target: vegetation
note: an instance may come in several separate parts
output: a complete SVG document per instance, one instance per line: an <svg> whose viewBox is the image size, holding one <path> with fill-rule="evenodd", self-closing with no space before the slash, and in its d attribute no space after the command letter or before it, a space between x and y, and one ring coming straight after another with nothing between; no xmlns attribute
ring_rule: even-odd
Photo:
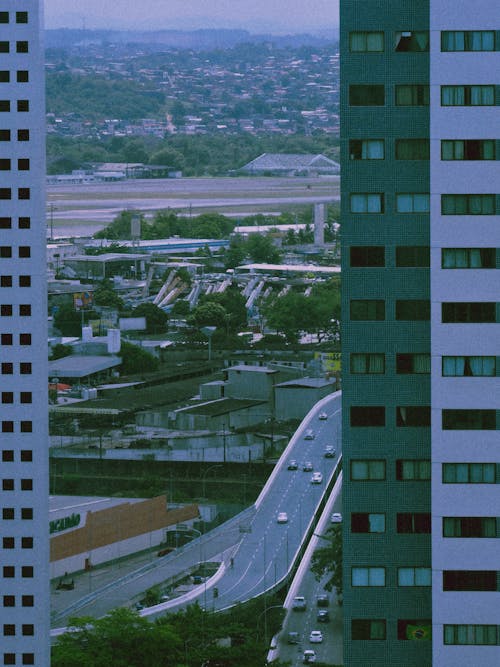
<svg viewBox="0 0 500 667"><path fill-rule="evenodd" d="M169 318L167 313L166 313L156 305L152 303L147 302L139 305L131 311L131 317L145 317L146 321L146 333L161 333L166 331Z"/></svg>
<svg viewBox="0 0 500 667"><path fill-rule="evenodd" d="M321 546L316 549L313 555L311 569L318 581L328 574L328 579L324 586L325 590L331 591L334 587L338 595L342 595L343 589L342 577L343 573L342 566L342 528L341 524L337 524L331 526L327 531L323 539L327 542L327 546Z"/></svg>
<svg viewBox="0 0 500 667"><path fill-rule="evenodd" d="M121 373L125 375L131 375L141 373L145 373L157 370L159 362L154 356L139 346L123 341L121 342L120 357L122 358Z"/></svg>

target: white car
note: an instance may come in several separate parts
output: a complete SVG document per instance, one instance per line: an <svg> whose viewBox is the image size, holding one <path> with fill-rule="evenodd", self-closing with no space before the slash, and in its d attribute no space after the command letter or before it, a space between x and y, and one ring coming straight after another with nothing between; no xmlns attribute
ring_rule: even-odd
<svg viewBox="0 0 500 667"><path fill-rule="evenodd" d="M331 523L342 523L342 514L340 513L333 513L331 517Z"/></svg>
<svg viewBox="0 0 500 667"><path fill-rule="evenodd" d="M311 478L311 483L314 484L321 484L323 480L323 477L321 472L314 472Z"/></svg>
<svg viewBox="0 0 500 667"><path fill-rule="evenodd" d="M277 516L277 523L281 524L289 522L288 521L288 517L286 512L279 512Z"/></svg>
<svg viewBox="0 0 500 667"><path fill-rule="evenodd" d="M312 429L308 429L305 434L304 439L307 440L314 440L315 436L314 432Z"/></svg>
<svg viewBox="0 0 500 667"><path fill-rule="evenodd" d="M321 412L318 418L321 420L327 420L328 418L328 416L326 412Z"/></svg>
<svg viewBox="0 0 500 667"><path fill-rule="evenodd" d="M303 664L315 663L316 661L316 655L315 651L311 649L308 649L304 651L303 656Z"/></svg>
<svg viewBox="0 0 500 667"><path fill-rule="evenodd" d="M322 643L323 639L323 636L321 631L317 630L312 630L309 637L309 641L312 643Z"/></svg>

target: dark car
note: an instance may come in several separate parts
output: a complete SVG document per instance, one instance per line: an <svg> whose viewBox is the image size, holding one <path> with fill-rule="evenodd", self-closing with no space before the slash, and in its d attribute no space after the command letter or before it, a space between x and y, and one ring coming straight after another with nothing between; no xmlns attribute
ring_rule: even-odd
<svg viewBox="0 0 500 667"><path fill-rule="evenodd" d="M299 635L299 633L294 631L290 631L287 636L287 640L288 644L298 644L300 640Z"/></svg>
<svg viewBox="0 0 500 667"><path fill-rule="evenodd" d="M327 595L325 594L321 594L317 596L317 606L320 607L328 607L329 605L329 599Z"/></svg>
<svg viewBox="0 0 500 667"><path fill-rule="evenodd" d="M329 622L330 619L328 610L324 609L320 609L317 613L317 621L320 622L324 623Z"/></svg>
<svg viewBox="0 0 500 667"><path fill-rule="evenodd" d="M297 470L298 468L298 464L296 460L295 459L291 459L288 464L287 468L289 469L287 470Z"/></svg>

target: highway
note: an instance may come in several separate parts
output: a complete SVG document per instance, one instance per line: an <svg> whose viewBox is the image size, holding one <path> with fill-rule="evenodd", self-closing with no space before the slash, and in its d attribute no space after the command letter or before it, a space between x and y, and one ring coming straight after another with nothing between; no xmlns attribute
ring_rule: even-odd
<svg viewBox="0 0 500 667"><path fill-rule="evenodd" d="M60 609L55 619L58 625L72 615L103 616L114 607L125 605L142 591L163 581L174 573L184 571L196 563L210 560L222 563L217 574L185 595L141 612L144 616L156 616L198 600L201 606L209 610L219 610L245 601L270 589L284 577L292 564L340 455L341 409L340 391L319 402L308 414L294 435L253 507L246 511L244 517L235 517L227 527L222 527L194 540L179 553L175 552L136 571L89 592L66 609ZM323 473L323 483L311 484L312 472L304 472L301 465L310 460L315 471ZM324 453L326 445L333 445L336 450L335 458L325 458ZM278 512L288 512L288 523L277 524ZM299 470L287 470L290 459L297 459ZM314 434L314 440L304 438L310 428ZM326 412L328 419L319 419L320 412Z"/></svg>

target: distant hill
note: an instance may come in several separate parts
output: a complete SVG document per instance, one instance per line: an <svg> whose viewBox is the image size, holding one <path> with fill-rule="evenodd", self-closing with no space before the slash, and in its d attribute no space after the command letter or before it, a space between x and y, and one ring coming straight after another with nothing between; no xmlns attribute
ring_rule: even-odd
<svg viewBox="0 0 500 667"><path fill-rule="evenodd" d="M45 39L47 48L67 48L77 45L110 43L119 44L131 43L148 45L152 48L174 48L199 50L231 48L242 43L272 43L279 47L289 46L294 47L306 45L313 46L324 46L338 39L338 31L325 32L320 36L306 34L288 35L254 34L244 30L228 29L211 29L187 31L173 30L149 31L125 31L68 29L67 28L46 30Z"/></svg>

